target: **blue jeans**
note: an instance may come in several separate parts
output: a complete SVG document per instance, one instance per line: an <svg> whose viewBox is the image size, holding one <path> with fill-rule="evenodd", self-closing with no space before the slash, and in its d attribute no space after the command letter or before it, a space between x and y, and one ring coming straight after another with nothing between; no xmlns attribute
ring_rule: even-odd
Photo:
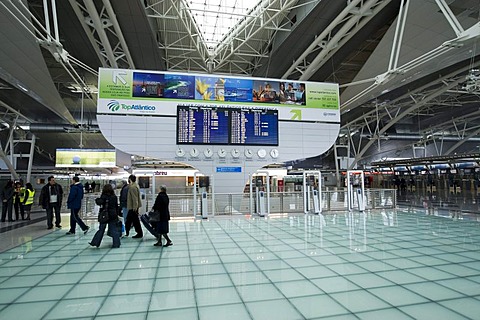
<svg viewBox="0 0 480 320"><path fill-rule="evenodd" d="M70 222L70 230L68 230L72 233L75 233L76 227L77 222L78 224L82 230L82 231L86 231L88 228L79 216L78 214L80 210L80 208L76 209L71 209Z"/></svg>
<svg viewBox="0 0 480 320"><path fill-rule="evenodd" d="M113 241L112 248L116 248L120 247L120 235L118 232L116 225L117 221L115 219L114 221L110 221L107 223L101 223L98 230L95 234L91 242L90 241L90 245L99 247L103 238L107 224L110 232L112 235Z"/></svg>
<svg viewBox="0 0 480 320"><path fill-rule="evenodd" d="M122 232L125 232L125 225L127 217L128 211L127 207L122 207L123 223L122 228Z"/></svg>

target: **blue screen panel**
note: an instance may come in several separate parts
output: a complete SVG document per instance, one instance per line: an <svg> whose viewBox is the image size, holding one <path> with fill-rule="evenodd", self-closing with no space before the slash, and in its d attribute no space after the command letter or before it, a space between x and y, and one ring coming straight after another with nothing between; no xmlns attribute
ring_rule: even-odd
<svg viewBox="0 0 480 320"><path fill-rule="evenodd" d="M163 97L164 87L164 75L156 73L145 73L133 72L133 80L132 97Z"/></svg>
<svg viewBox="0 0 480 320"><path fill-rule="evenodd" d="M229 121L228 120L228 110L224 108L192 107L180 106L177 109L177 144L228 144Z"/></svg>
<svg viewBox="0 0 480 320"><path fill-rule="evenodd" d="M165 74L164 77L165 86L164 91L164 98L187 99L195 99L195 76L181 75Z"/></svg>

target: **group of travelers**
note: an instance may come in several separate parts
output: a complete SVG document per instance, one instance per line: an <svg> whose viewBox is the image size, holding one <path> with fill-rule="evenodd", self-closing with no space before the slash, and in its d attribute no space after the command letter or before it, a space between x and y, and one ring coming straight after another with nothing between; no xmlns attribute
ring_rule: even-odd
<svg viewBox="0 0 480 320"><path fill-rule="evenodd" d="M136 176L132 174L123 185L118 199L111 184L104 184L100 197L96 199L96 204L100 206L100 211L107 211L108 220L99 222L99 227L93 238L89 243L93 247L100 247L105 231L108 225L107 235L111 236L113 240L112 248L120 248L120 237L129 237L132 224L136 233L132 238L138 239L144 236L140 220L140 209L142 205L139 186L136 181ZM2 202L2 214L1 221L5 222L8 215L8 221L13 222L13 208L15 208L15 219L30 220L31 207L34 201L35 191L31 183L26 183L24 188L21 182L14 182L10 180L6 184L0 194ZM47 223L47 229L61 228L61 209L64 192L62 186L56 182L54 176L49 176L46 184L42 187L38 201L40 206L46 211ZM82 184L78 176L73 176L67 200L67 207L70 211L70 228L66 235L74 235L78 225L85 235L90 229L81 218L79 214L82 207L82 200L87 189ZM152 209L160 215L151 225L158 235L155 246L162 246L162 237L166 239L165 247L173 244L168 236L170 215L169 210L169 200L165 186L161 186Z"/></svg>
<svg viewBox="0 0 480 320"><path fill-rule="evenodd" d="M30 215L31 209L34 199L35 191L31 183L26 183L24 187L22 181L13 182L13 180L9 180L1 191L0 196L2 203L2 211L1 222L10 222L22 220L29 220L31 219ZM13 212L15 212L15 219L13 219Z"/></svg>
<svg viewBox="0 0 480 320"><path fill-rule="evenodd" d="M107 184L104 186L100 197L96 202L100 206L100 210L107 210L108 220L100 223L98 230L89 244L95 247L99 247L103 238L105 231L108 225L108 235L112 236L113 241L112 248L116 248L120 247L120 239L122 236L129 237L132 224L136 234L131 238L142 238L144 236L140 221L141 196L139 187L136 181L136 175L129 175L128 182L124 181L120 194L120 200L116 196L111 185ZM162 246L162 236L167 241L163 246L167 247L173 245L172 240L168 237L170 216L169 211L169 199L166 190L166 186L161 186L160 191L151 210L156 211L161 215L158 221L152 222L152 225L158 235L157 241L153 246Z"/></svg>

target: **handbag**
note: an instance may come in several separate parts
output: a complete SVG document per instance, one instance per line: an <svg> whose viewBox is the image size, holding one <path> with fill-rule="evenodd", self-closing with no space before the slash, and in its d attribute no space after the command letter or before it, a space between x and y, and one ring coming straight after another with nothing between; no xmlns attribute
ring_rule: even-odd
<svg viewBox="0 0 480 320"><path fill-rule="evenodd" d="M98 222L101 223L106 223L109 221L108 204L108 200L106 200L104 205L99 212L98 217Z"/></svg>
<svg viewBox="0 0 480 320"><path fill-rule="evenodd" d="M121 221L119 220L115 222L115 227L117 230L117 235L118 233L121 237L122 231L122 225L123 225ZM107 231L107 236L112 237L113 237L112 231L110 230L110 226Z"/></svg>
<svg viewBox="0 0 480 320"><path fill-rule="evenodd" d="M149 221L150 222L156 222L160 221L160 212L155 210L153 210L148 213Z"/></svg>

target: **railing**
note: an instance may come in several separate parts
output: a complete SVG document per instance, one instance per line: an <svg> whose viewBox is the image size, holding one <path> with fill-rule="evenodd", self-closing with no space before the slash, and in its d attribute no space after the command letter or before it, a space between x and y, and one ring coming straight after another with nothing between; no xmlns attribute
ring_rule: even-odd
<svg viewBox="0 0 480 320"><path fill-rule="evenodd" d="M229 194L215 193L215 215L244 215L256 211L250 208L250 194ZM304 212L303 196L303 192L270 192L270 213L295 213ZM178 194L169 194L171 216L176 217L193 217L193 206L197 205L197 213L201 214L201 200L199 196L195 205L195 203L192 195ZM366 203L366 209L392 208L396 207L396 193L394 189L368 189L365 191ZM337 211L348 211L346 190L339 190L337 191L322 191L322 212ZM212 199L211 194L208 194L208 214L212 215ZM255 196L253 196L252 205L255 206ZM313 207L313 200L311 200L311 207Z"/></svg>
<svg viewBox="0 0 480 320"><path fill-rule="evenodd" d="M253 196L252 203L253 207L251 210L250 193L234 194L215 193L215 215L245 215L255 211L255 193ZM304 212L303 192L270 192L270 213L295 213ZM396 208L397 203L397 197L395 189L365 189L366 209ZM348 210L346 189L322 191L321 196L322 212L344 211ZM195 202L192 194L169 194L170 202L170 211L172 217L193 217L194 208ZM90 194L86 193L84 198L81 213L82 218L95 220L97 216L94 210L95 206L95 200L100 194ZM152 206L155 200L156 195L146 194L143 201L142 212L148 211ZM212 216L212 194L208 192L208 215ZM201 215L201 198L199 194L196 201L197 209L197 214ZM66 197L62 206L62 212L70 212L66 207ZM36 198L33 210L44 210L37 205L38 201ZM313 200L311 200L310 207L313 207Z"/></svg>

